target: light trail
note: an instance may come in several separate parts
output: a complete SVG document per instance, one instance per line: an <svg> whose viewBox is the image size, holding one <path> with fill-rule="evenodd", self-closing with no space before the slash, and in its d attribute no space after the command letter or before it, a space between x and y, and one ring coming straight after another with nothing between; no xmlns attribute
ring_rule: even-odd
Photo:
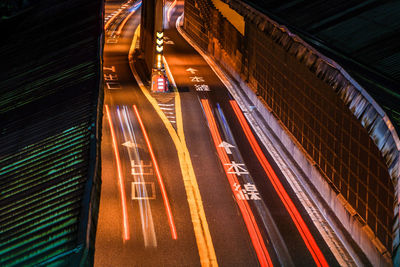
<svg viewBox="0 0 400 267"><path fill-rule="evenodd" d="M147 190L145 186L138 192L142 198L138 199L142 228L143 235L145 247L157 247L157 241L154 226L152 213L149 200L142 197L148 196ZM117 109L118 116L120 121L120 124L125 140L124 142L130 142L135 145L132 147L126 147L128 151L129 161L131 165L133 160L139 163L140 161L140 156L137 147L137 143L136 139L132 125L131 117L129 112L127 106L123 106L122 115L120 109ZM145 181L142 173L139 175L133 175L134 181L144 183Z"/></svg>
<svg viewBox="0 0 400 267"><path fill-rule="evenodd" d="M117 33L117 35L120 35L122 30L126 23L130 18L136 11L140 6L142 3L142 1L141 1L137 3L133 6L131 11L129 15L125 17L125 18L121 23L118 28Z"/></svg>
<svg viewBox="0 0 400 267"><path fill-rule="evenodd" d="M219 157L223 165L224 169L237 203L241 212L242 216L247 228L252 242L258 258L259 262L261 266L273 266L272 261L266 247L253 213L247 201L238 198L237 194L235 194L234 188L234 184L240 184L235 174L230 173L227 166L231 163L225 149L219 146L222 140L208 101L207 99L201 99L201 103L202 103L209 126L213 141Z"/></svg>
<svg viewBox="0 0 400 267"><path fill-rule="evenodd" d="M116 137L114 129L112 122L110 113L108 105L106 103L105 107L109 124L110 128L113 145L117 166L118 180L120 192L122 208L123 224L123 240L125 241L130 239L129 231L128 216L127 211L126 198L124 185L123 181L123 177L120 159L119 153L117 145Z"/></svg>
<svg viewBox="0 0 400 267"><path fill-rule="evenodd" d="M251 146L273 186L291 217L295 225L304 241L314 260L317 266L329 266L325 258L313 237L311 233L294 204L287 193L279 179L266 158L252 132L249 126L236 101L230 99L230 103L240 123Z"/></svg>
<svg viewBox="0 0 400 267"><path fill-rule="evenodd" d="M262 222L262 226L266 229L268 236L270 240L273 244L274 250L278 258L281 265L290 267L295 265L281 234L279 231L270 211L267 207L264 201L254 201L254 206L258 215L259 215ZM233 149L238 147L228 123L222 109L217 102L217 112L215 117L220 123L222 132L227 142L233 145ZM244 162L243 158L239 150L235 149L235 151L231 151L233 159L237 162ZM254 180L250 173L241 175L243 183L255 184Z"/></svg>
<svg viewBox="0 0 400 267"><path fill-rule="evenodd" d="M136 105L133 105L134 112L138 120L140 126L147 145L156 173L163 199L165 208L167 215L170 228L172 237L175 241L177 238L177 233L174 221L169 202L168 198L164 184L158 165L149 139L145 128L138 111Z"/></svg>
<svg viewBox="0 0 400 267"><path fill-rule="evenodd" d="M179 93L175 91L175 99L177 132L173 127L159 107L155 98L151 95L143 84L132 63L132 55L137 39L140 35L140 27L138 27L134 34L128 56L132 73L138 83L142 93L151 104L156 112L163 122L174 143L177 152L183 181L190 213L192 223L201 264L202 267L218 266L216 255L213 243L204 209L202 199L190 156L187 146L183 128L181 107L181 103ZM166 60L164 65L168 66ZM170 79L173 83L173 78Z"/></svg>
<svg viewBox="0 0 400 267"><path fill-rule="evenodd" d="M104 26L104 29L107 30L112 21L123 11L123 9L119 9L119 11L112 16L106 23Z"/></svg>
<svg viewBox="0 0 400 267"><path fill-rule="evenodd" d="M173 0L175 1L169 6L167 13L167 18L168 22L170 22L171 14L171 13L173 9L176 5L177 4L177 0Z"/></svg>

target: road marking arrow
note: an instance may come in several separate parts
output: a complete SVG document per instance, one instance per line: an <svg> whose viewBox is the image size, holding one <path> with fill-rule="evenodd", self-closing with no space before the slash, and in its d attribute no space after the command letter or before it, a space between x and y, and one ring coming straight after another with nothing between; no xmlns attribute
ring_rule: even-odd
<svg viewBox="0 0 400 267"><path fill-rule="evenodd" d="M126 142L121 145L128 147L129 148L134 148L135 146L135 144L133 142L129 141Z"/></svg>
<svg viewBox="0 0 400 267"><path fill-rule="evenodd" d="M221 144L220 143L218 147L223 147L225 150L227 154L232 154L231 148L232 148L236 147L232 145L231 144L224 141L222 141Z"/></svg>
<svg viewBox="0 0 400 267"><path fill-rule="evenodd" d="M197 69L189 68L185 70L191 73L191 74L195 74L196 71L199 71Z"/></svg>

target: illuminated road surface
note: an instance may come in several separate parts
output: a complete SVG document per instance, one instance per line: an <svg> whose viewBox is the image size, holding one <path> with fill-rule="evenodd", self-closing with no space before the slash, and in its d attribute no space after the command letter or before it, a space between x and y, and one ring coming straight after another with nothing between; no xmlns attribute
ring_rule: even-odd
<svg viewBox="0 0 400 267"><path fill-rule="evenodd" d="M284 263L305 266L322 265L338 265L338 263L286 181L278 178L283 176L270 156L266 151L262 151L252 133L235 102L223 85L203 59L191 48L177 32L175 28L175 20L182 10L179 6L172 13L168 29L165 32L167 42L165 56L178 87L181 91L184 117L184 126L191 125L195 121L201 121L205 115L212 136L221 162L227 172L225 179L230 180L232 191L235 196L241 189L244 194L236 198L239 204L242 197L246 199L255 215L258 225L263 233L267 235L266 243L271 242L279 249L281 261L288 260ZM189 139L188 144L191 154L198 149L197 143L190 144L196 139ZM268 212L277 227L278 233L276 233L268 220ZM273 250L269 249L274 265L278 264ZM228 178L232 174L237 177ZM212 126L213 119L216 127ZM199 169L204 164L199 164ZM281 240L285 244L279 244ZM185 128L185 131L192 131ZM263 201L258 200L259 196Z"/></svg>
<svg viewBox="0 0 400 267"><path fill-rule="evenodd" d="M95 257L95 266L149 266L178 265L183 262L194 266L199 265L199 258L186 202L185 193L181 181L178 162L173 144L168 139L168 135L156 115L137 92L138 87L129 69L127 56L133 33L140 18L135 13L124 28L124 32L119 36L116 42L108 43L105 49L104 66L106 75L111 74L112 80L108 84L112 89L105 89L106 99L103 119L102 156L102 187ZM145 124L154 149L171 204L172 214L177 225L178 240L174 240L171 235L170 227L154 165L137 116L133 108L134 104L139 106L138 111Z"/></svg>
<svg viewBox="0 0 400 267"><path fill-rule="evenodd" d="M103 120L102 157L102 187L98 227L96 239L95 266L201 266L201 259L213 259L212 255L199 251L199 247L204 248L199 242L194 225L189 204L176 147L162 121L141 92L131 73L128 63L128 53L134 31L140 20L138 12L128 20L120 35L116 39L112 34L111 41L106 42L104 54L105 92L105 106ZM185 133L188 139L194 139L201 150L198 154L191 154L199 189L203 198L204 209L209 229L212 247L207 249L215 253L217 262L221 265L247 265L256 266L258 261L244 223L238 210L223 171L215 156L210 137L203 118L200 123L191 123L191 132ZM144 134L132 105L136 105L151 144L163 181L176 231L174 236L156 170ZM160 100L160 107L176 129L174 99L168 95Z"/></svg>
<svg viewBox="0 0 400 267"><path fill-rule="evenodd" d="M176 19L182 9L178 4L167 16L170 20L169 28L165 32L165 55L179 91L179 100L174 93L152 95L157 102L157 110L165 115L163 120L142 92L132 75L128 60L128 53L134 32L140 20L140 6L131 1L123 8L119 9L117 4L106 6L106 45L104 53L105 105L103 120L102 159L102 185L99 218L95 250L95 266L201 266L215 265L228 266L266 266L271 265L326 266L325 260L331 265L337 265L337 262L286 183L271 175L271 170L277 168L269 155L261 150L236 105L223 85L202 58L183 40L174 27ZM180 126L179 121L180 115L184 123ZM191 165L194 172L189 171ZM186 148L190 155L185 154Z"/></svg>

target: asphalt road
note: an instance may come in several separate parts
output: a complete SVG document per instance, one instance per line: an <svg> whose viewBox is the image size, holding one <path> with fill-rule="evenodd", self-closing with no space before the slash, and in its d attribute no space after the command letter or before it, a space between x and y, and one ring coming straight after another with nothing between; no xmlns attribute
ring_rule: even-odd
<svg viewBox="0 0 400 267"><path fill-rule="evenodd" d="M204 255L193 216L193 205L188 199L189 191L181 170L182 166L173 138L154 108L141 91L129 68L128 53L134 32L140 21L140 8L124 22L129 12L121 11L118 16L118 5L115 1L106 7L106 17L110 15L104 53L105 95L105 105L103 121L102 154L102 183L99 218L95 248L95 266L200 266ZM182 7L178 5L171 14L169 26L165 31L165 57L178 87L181 109L176 108L176 97L173 93L153 94L160 108L176 131L177 126L177 112L182 111L183 127L185 140L192 164L209 230L209 234L218 265L225 266L258 266L260 259L251 230L255 228L259 229L259 243L264 245L273 264L281 265L283 254L285 263L300 266L316 266L315 261L255 154L231 105L232 98L224 86L200 55L182 38L174 27L176 18L182 12ZM329 265L336 266L337 262L287 183L281 179L283 185L308 227ZM214 142L216 134L233 146L224 148L227 163L223 162ZM264 153L279 177L283 176L265 148ZM154 154L154 162L138 114L141 118ZM211 118L215 120L216 130L213 135ZM251 223L246 222L246 215L253 219ZM120 23L126 23L119 33ZM134 2L125 8L130 10ZM157 174L158 169L163 182ZM132 105L137 107L137 114ZM209 104L211 112L207 112Z"/></svg>
<svg viewBox="0 0 400 267"><path fill-rule="evenodd" d="M126 204L126 218L124 219L119 179L118 168L107 110L104 108L102 147L102 183L99 218L95 249L95 266L200 266L200 259L188 203L176 149L162 121L141 92L132 74L128 64L128 53L134 31L140 20L139 11L128 20L120 36L107 39L104 54L104 72L109 81L105 80L105 104L108 108L120 159L120 166ZM186 127L188 139L193 139L190 144L198 148L191 156L200 190L206 215L219 265L228 266L256 266L258 262L242 219L234 200L223 170L215 157L215 152L211 146L209 134L205 124L191 123L192 127ZM133 105L137 106L150 140L164 182L177 232L177 240L172 238L164 203L148 148L133 109ZM173 98L166 95L158 97L160 104L174 104ZM146 190L140 198L137 191ZM130 228L127 237L125 228ZM128 222L124 228L124 220ZM142 169L138 166L141 162ZM105 34L110 37L110 33Z"/></svg>
<svg viewBox="0 0 400 267"><path fill-rule="evenodd" d="M199 99L207 99L210 103L211 107L217 115L219 105L225 117L244 162L242 166L249 172L260 194L278 229L280 237L284 242L293 263L297 266L314 266L315 262L299 232L281 201L254 153L230 104L232 97L219 79L200 55L180 36L175 27L175 21L184 9L178 6L171 17L169 26L164 33L174 44L166 45L165 56L178 87L181 91L184 119L185 132L193 133L193 124L197 124L197 128L204 129L205 121ZM279 179L298 210L327 261L329 265L337 267L338 263L316 228L289 185L284 179ZM195 138L188 139L188 145L191 155L198 154L199 147ZM262 148L269 162L279 178L283 176L273 159L266 150ZM264 234L270 242L274 242L274 237L270 236L264 228ZM203 166L208 166L209 162L199 162L199 173ZM199 85L209 85L206 92ZM262 220L258 216L258 224L262 225ZM212 151L212 147L200 147ZM257 217L257 209L252 205L254 211ZM195 133L186 135L194 136ZM198 77L198 83L194 77ZM257 201L249 201L253 204ZM192 72L190 69L198 70Z"/></svg>

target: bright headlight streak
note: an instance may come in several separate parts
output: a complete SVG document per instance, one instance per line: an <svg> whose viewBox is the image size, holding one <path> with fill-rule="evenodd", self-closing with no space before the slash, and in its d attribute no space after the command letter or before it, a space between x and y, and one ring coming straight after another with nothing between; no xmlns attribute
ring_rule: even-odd
<svg viewBox="0 0 400 267"><path fill-rule="evenodd" d="M136 116L138 120L140 126L147 145L152 161L154 166L161 191L164 203L165 208L167 215L170 228L172 237L175 241L177 238L177 234L175 225L168 198L164 184L158 165L149 139L145 128L138 111L136 105L132 105Z"/></svg>
<svg viewBox="0 0 400 267"><path fill-rule="evenodd" d="M230 100L230 103L239 121L252 148L274 188L288 212L305 243L313 258L317 266L329 266L325 258L304 221L301 216L297 209L284 188L279 179L266 158L252 132L236 101Z"/></svg>
<svg viewBox="0 0 400 267"><path fill-rule="evenodd" d="M152 214L149 201L148 199L139 199L138 202L140 211L140 215L142 224L142 228L145 247L157 247L157 243ZM134 144L135 144L135 148L128 148L128 154L130 162L135 159L140 162L139 152L137 150L137 143L132 125L131 117L127 107L123 105L123 109L121 112L118 108L118 115L120 120L124 135L125 141L129 141ZM145 182L143 175L138 175L134 177L135 182ZM144 197L148 195L145 187L139 191L140 197ZM122 111L122 116L120 115Z"/></svg>
<svg viewBox="0 0 400 267"><path fill-rule="evenodd" d="M116 160L117 165L118 181L120 192L122 209L123 225L123 239L124 241L129 240L130 236L129 235L129 229L128 218L126 200L125 190L123 181L123 177L120 159L119 153L117 145L116 137L114 129L112 122L110 113L108 105L106 103L105 107L109 124L113 144L114 152Z"/></svg>
<svg viewBox="0 0 400 267"><path fill-rule="evenodd" d="M224 148L218 147L222 140L218 130L215 120L210 107L208 100L202 98L201 100L204 110L209 126L213 141L217 151L219 157L223 165L224 169L237 203L243 219L245 223L258 258L259 262L261 266L273 266L272 261L267 250L253 213L247 201L248 200L244 200L238 199L237 195L234 192L234 184L240 184L235 174L229 172L228 168L226 164L229 164L230 162L229 158Z"/></svg>
<svg viewBox="0 0 400 267"><path fill-rule="evenodd" d="M171 13L173 9L176 5L177 4L177 0L173 0L175 1L170 5L168 10L167 13L167 18L168 22L170 22L171 14Z"/></svg>
<svg viewBox="0 0 400 267"><path fill-rule="evenodd" d="M129 15L122 21L118 28L117 33L119 35L120 35L122 30L126 23L129 19L135 12L141 4L142 3L141 1L135 5L131 10Z"/></svg>
<svg viewBox="0 0 400 267"><path fill-rule="evenodd" d="M124 10L122 9L121 9L111 17L104 26L104 29L107 30L112 21Z"/></svg>

